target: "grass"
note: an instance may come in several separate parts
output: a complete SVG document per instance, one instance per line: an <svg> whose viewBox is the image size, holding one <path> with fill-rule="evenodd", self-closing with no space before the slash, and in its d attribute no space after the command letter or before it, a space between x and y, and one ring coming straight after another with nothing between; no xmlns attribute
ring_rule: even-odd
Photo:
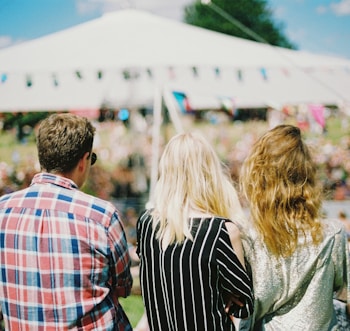
<svg viewBox="0 0 350 331"><path fill-rule="evenodd" d="M120 302L125 312L128 317L131 324L133 328L136 327L137 324L143 314L144 310L143 306L142 297L138 295L132 295L127 298L120 298ZM4 330L4 325L2 322L0 325L0 331Z"/></svg>
<svg viewBox="0 0 350 331"><path fill-rule="evenodd" d="M133 328L135 327L142 316L144 311L144 308L142 298L140 295L132 295L126 298L120 298L120 302L125 312L128 317L131 324Z"/></svg>

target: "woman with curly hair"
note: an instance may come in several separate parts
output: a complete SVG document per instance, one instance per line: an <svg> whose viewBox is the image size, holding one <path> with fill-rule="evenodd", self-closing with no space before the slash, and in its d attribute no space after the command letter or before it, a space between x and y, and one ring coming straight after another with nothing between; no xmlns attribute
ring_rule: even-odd
<svg viewBox="0 0 350 331"><path fill-rule="evenodd" d="M244 253L252 271L253 284L255 300L253 318L249 321L241 321L241 330L296 330L323 331L336 329L337 320L333 304L334 297L344 295L342 299L349 302L349 266L346 234L342 225L338 220L323 219L321 215L322 207L322 188L319 183L315 164L308 146L303 142L300 129L291 125L279 125L266 133L256 142L241 168L240 185L243 194L249 204L251 222L247 222L242 228Z"/></svg>

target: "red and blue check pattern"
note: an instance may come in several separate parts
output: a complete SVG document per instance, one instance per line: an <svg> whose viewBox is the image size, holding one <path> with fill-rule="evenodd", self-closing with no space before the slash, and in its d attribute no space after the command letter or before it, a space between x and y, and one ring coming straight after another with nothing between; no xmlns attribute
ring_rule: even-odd
<svg viewBox="0 0 350 331"><path fill-rule="evenodd" d="M67 178L45 173L36 174L29 188L0 197L0 299L6 330L125 330L132 330L129 322L117 298L130 295L132 283L132 277L130 273L130 262L125 234L116 209L111 203L81 192L73 182Z"/></svg>

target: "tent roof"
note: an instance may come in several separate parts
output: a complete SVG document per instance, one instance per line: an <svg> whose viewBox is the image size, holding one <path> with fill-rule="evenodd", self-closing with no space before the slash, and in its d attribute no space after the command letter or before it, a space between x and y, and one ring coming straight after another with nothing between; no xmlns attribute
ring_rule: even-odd
<svg viewBox="0 0 350 331"><path fill-rule="evenodd" d="M225 96L233 97L237 106L262 106L268 103L289 103L310 102L335 103L350 102L345 86L350 86L350 61L342 58L323 56L279 48L222 34L193 26L173 20L162 18L146 12L129 9L108 14L102 17L50 35L0 50L0 74L6 75L0 87L0 109L34 109L95 108L100 106L103 101L110 100L119 105L142 104L149 104L153 96L153 85L157 84L170 89L182 90L204 103ZM125 70L136 78L125 80ZM103 79L96 79L96 74L99 70L103 72ZM24 82L29 79L33 84L29 89ZM74 75L77 71L84 77L80 80ZM198 68L198 77L193 74L193 67ZM54 86L52 80L59 80L59 86Z"/></svg>
<svg viewBox="0 0 350 331"><path fill-rule="evenodd" d="M289 50L226 35L190 25L181 22L160 17L146 12L130 9L106 14L101 17L65 30L55 33L5 49L0 52L0 63L7 65L0 70L15 71L60 70L96 68L135 67L167 65L187 65L196 66L211 65L244 67L259 66L271 67L282 66L288 67L296 65L304 67L310 66L349 65L349 60L338 58L309 54L305 52Z"/></svg>

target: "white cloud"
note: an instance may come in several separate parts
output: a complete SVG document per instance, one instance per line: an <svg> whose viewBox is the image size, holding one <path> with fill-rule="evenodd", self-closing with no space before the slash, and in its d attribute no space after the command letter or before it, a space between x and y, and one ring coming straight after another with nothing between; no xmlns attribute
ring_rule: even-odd
<svg viewBox="0 0 350 331"><path fill-rule="evenodd" d="M85 15L93 13L104 13L127 8L134 8L134 9L150 11L161 16L165 16L171 18L177 19L181 19L183 15L183 7L188 4L193 2L193 0L125 0L76 0L76 7L80 15Z"/></svg>
<svg viewBox="0 0 350 331"><path fill-rule="evenodd" d="M11 45L12 43L13 45L13 41L11 37L7 36L0 36L0 48L3 48Z"/></svg>
<svg viewBox="0 0 350 331"><path fill-rule="evenodd" d="M325 14L328 10L328 8L326 6L322 5L320 7L319 5L316 9L316 12L319 14Z"/></svg>
<svg viewBox="0 0 350 331"><path fill-rule="evenodd" d="M275 17L279 19L282 19L287 16L287 11L285 7L281 6L275 6L277 7L273 8L273 12Z"/></svg>
<svg viewBox="0 0 350 331"><path fill-rule="evenodd" d="M339 16L343 16L350 15L350 0L341 0L341 1L336 3L332 3L330 6L331 10L337 15Z"/></svg>
<svg viewBox="0 0 350 331"><path fill-rule="evenodd" d="M291 29L288 31L288 35L290 38L290 39L295 41L297 40L301 41L306 40L308 39L307 30L303 28L298 28L296 29Z"/></svg>
<svg viewBox="0 0 350 331"><path fill-rule="evenodd" d="M110 11L119 10L126 6L131 1L123 0L76 0L76 6L77 10L80 15L86 15L94 13L105 13Z"/></svg>

